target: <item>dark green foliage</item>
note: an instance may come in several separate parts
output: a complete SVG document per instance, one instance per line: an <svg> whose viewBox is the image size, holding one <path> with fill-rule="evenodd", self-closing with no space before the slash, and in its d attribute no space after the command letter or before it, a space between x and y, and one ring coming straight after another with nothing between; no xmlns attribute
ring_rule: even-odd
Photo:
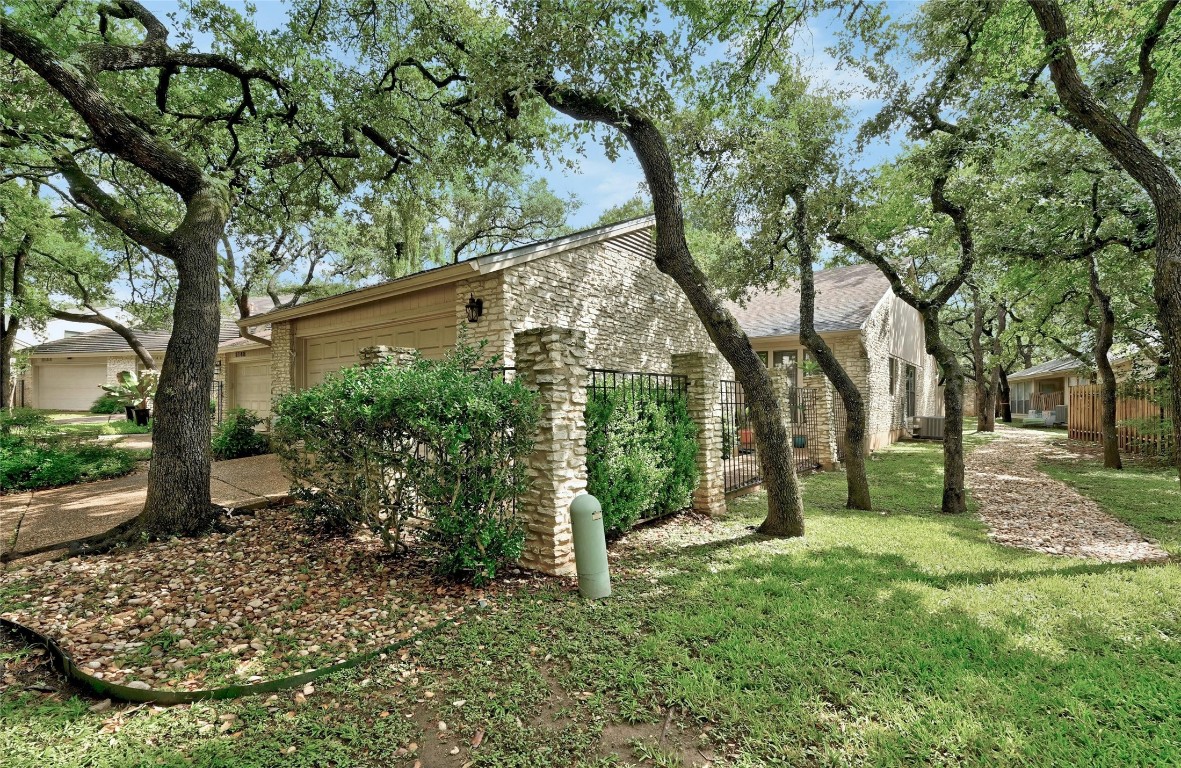
<svg viewBox="0 0 1181 768"><path fill-rule="evenodd" d="M277 405L274 426L276 448L295 484L295 494L306 502L304 513L321 528L336 530L362 524L379 535L391 550L403 548L403 524L412 516L428 521L421 540L434 558L439 574L482 584L495 577L499 566L520 556L524 529L513 513L514 502L526 485L522 458L531 450L537 415L534 395L517 382L506 382L491 362L480 362L481 349L463 345L442 361L417 360L408 366L381 365L341 370L319 386L286 396Z"/></svg>
<svg viewBox="0 0 1181 768"><path fill-rule="evenodd" d="M115 414L124 412L124 403L122 399L110 393L104 393L98 397L90 407L89 412L93 414Z"/></svg>
<svg viewBox="0 0 1181 768"><path fill-rule="evenodd" d="M135 468L136 457L129 452L107 445L85 442L80 438L55 431L50 421L42 414L26 409L17 409L10 415L0 416L0 491L52 488L77 482L111 478L126 474Z"/></svg>
<svg viewBox="0 0 1181 768"><path fill-rule="evenodd" d="M224 421L216 428L211 443L213 458L217 461L240 458L264 454L270 451L267 438L255 430L264 421L253 412L243 408L235 408L230 410Z"/></svg>
<svg viewBox="0 0 1181 768"><path fill-rule="evenodd" d="M683 397L670 392L655 398L644 397L630 382L606 393L596 392L586 410L588 491L602 503L605 526L609 534L619 534L627 531L638 521L677 511L689 505L698 477L696 466L696 427L690 417Z"/></svg>

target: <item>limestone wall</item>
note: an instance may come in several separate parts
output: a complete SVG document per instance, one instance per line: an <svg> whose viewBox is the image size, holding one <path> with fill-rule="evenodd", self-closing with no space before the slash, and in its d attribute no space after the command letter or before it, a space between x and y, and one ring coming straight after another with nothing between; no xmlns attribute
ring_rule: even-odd
<svg viewBox="0 0 1181 768"><path fill-rule="evenodd" d="M456 313L473 339L489 339L491 348L503 355L510 364L515 360L512 335L523 330L545 326L566 327L586 333L587 367L658 372L669 372L672 354L713 350L712 343L679 287L657 269L654 261L606 241L506 268L502 272L458 282L456 293ZM477 324L467 324L462 307L471 294L484 300L484 315Z"/></svg>

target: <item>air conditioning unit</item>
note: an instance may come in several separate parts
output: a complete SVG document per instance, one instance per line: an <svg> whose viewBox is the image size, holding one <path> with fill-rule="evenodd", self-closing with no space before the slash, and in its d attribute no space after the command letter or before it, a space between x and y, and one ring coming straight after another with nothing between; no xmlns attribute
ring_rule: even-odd
<svg viewBox="0 0 1181 768"><path fill-rule="evenodd" d="M944 417L936 417L920 416L915 418L914 423L914 436L918 438L937 440L942 440L944 437Z"/></svg>
<svg viewBox="0 0 1181 768"><path fill-rule="evenodd" d="M1054 408L1055 414L1055 425L1064 425L1068 423L1068 405L1059 405Z"/></svg>

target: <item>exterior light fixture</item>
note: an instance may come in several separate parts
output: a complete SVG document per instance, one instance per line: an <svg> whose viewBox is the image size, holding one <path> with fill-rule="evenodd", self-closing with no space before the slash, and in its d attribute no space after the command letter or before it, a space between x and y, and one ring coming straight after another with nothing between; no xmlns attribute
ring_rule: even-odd
<svg viewBox="0 0 1181 768"><path fill-rule="evenodd" d="M473 292L465 306L466 313L469 323L477 323L483 312L483 300L475 297Z"/></svg>

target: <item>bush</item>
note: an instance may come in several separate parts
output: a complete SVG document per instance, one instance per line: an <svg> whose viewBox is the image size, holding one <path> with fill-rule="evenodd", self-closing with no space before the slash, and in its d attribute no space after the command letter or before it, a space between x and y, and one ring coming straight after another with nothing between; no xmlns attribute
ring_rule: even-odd
<svg viewBox="0 0 1181 768"><path fill-rule="evenodd" d="M96 399L89 409L89 412L93 414L115 414L124 413L124 401L119 397L109 393L104 393Z"/></svg>
<svg viewBox="0 0 1181 768"><path fill-rule="evenodd" d="M43 414L19 408L10 415L0 416L0 491L44 489L85 481L119 477L135 468L137 456L112 446L86 442L77 437L54 431L51 423Z"/></svg>
<svg viewBox="0 0 1181 768"><path fill-rule="evenodd" d="M213 459L217 461L240 458L264 454L270 450L267 438L256 431L256 427L264 421L255 412L239 407L230 410L223 422L216 427L211 443Z"/></svg>
<svg viewBox="0 0 1181 768"><path fill-rule="evenodd" d="M506 382L490 362L479 362L482 349L462 344L443 361L417 360L405 368L389 364L347 369L329 377L321 385L285 396L277 403L274 425L276 447L309 519L322 528L336 530L362 524L377 534L391 551L402 551L404 524L413 517L425 519L422 541L434 559L438 574L482 584L493 578L503 563L519 558L525 532L512 510L525 482L522 458L530 451L538 417L534 395L517 382Z"/></svg>
<svg viewBox="0 0 1181 768"><path fill-rule="evenodd" d="M684 397L668 393L660 399L649 399L629 382L605 393L596 393L586 406L588 491L602 503L604 524L609 534L617 535L627 531L638 521L677 511L689 506L698 477L696 466L696 427L689 415Z"/></svg>

